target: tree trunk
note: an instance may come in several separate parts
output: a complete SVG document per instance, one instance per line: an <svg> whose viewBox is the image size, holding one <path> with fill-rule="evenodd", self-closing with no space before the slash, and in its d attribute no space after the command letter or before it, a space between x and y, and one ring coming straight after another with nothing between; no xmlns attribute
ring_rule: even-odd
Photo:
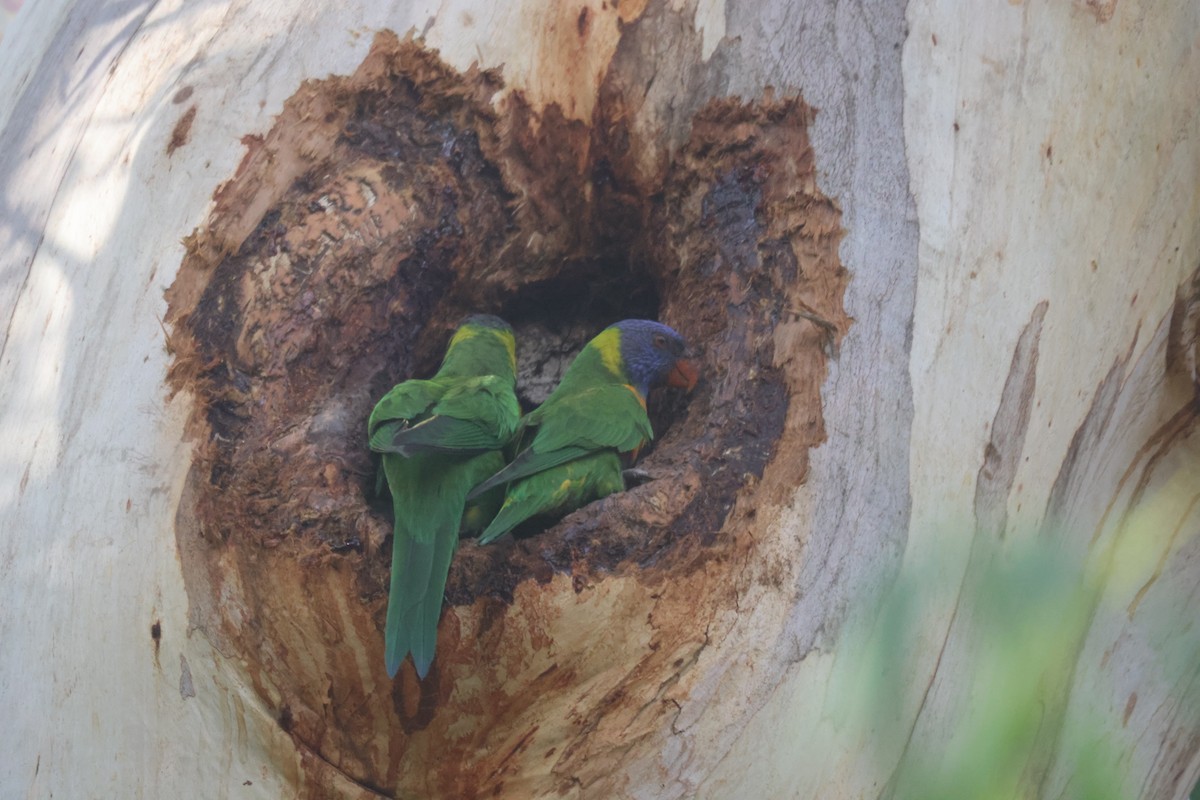
<svg viewBox="0 0 1200 800"><path fill-rule="evenodd" d="M2 795L37 797L876 797L1185 797L1200 774L1200 465L1196 427L1200 312L1200 5L1137 2L913 3L649 2L645 0L450 4L106 3L30 4L6 27L0 54L0 184L0 439L5 445L0 500L0 676ZM394 382L429 371L453 321L470 310L502 313L522 341L522 397L535 403L582 340L620 316L660 316L701 349L705 380L691 396L654 396L650 482L587 507L542 533L484 548L465 540L451 573L432 675L387 680L381 656L390 524L376 500L363 432L371 401Z"/></svg>

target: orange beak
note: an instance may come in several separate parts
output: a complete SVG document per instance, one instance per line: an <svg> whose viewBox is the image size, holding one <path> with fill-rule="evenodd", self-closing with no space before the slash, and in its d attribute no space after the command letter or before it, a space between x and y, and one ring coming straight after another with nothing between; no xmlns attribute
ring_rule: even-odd
<svg viewBox="0 0 1200 800"><path fill-rule="evenodd" d="M673 369L667 378L666 385L691 391L697 383L698 377L698 370L692 360L681 358L676 361Z"/></svg>

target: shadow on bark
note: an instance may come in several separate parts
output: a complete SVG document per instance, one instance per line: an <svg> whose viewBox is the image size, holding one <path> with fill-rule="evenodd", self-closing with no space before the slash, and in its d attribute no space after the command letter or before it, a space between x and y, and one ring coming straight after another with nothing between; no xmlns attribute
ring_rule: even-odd
<svg viewBox="0 0 1200 800"><path fill-rule="evenodd" d="M554 106L535 112L517 92L492 104L503 83L496 72L455 73L419 45L383 33L356 74L303 84L265 137L246 137L247 153L236 175L218 189L209 222L188 238L186 259L169 293L173 389L194 396L195 461L176 527L194 623L228 656L242 659L258 692L305 751L315 786L330 769L367 791L385 794L394 786L461 796L501 789L508 760L535 738L520 722L536 702L575 690L601 662L641 662L646 674L623 678L589 714L603 714L637 696L629 682L658 683L695 662L678 654L684 642L699 642L711 615L736 603L728 571L753 553L753 534L804 480L808 449L824 440L819 393L829 355L850 323L841 306L847 275L839 263L840 213L818 190L806 129L813 112L799 99L715 100L694 116L691 138L653 181L634 177L619 95L605 93L593 126L565 119ZM540 401L585 341L615 319L652 316L675 326L702 354L702 382L690 397L664 390L650 399L656 442L641 463L652 481L579 510L551 528L482 548L465 540L452 567L434 671L421 685L408 668L389 686L381 656L392 528L363 434L372 402L400 379L431 374L458 319L474 312L498 313L517 329L522 401ZM560 595L558 575L575 595L590 595L609 576L634 578L646 594L592 614L597 627L653 615L649 646L629 638L607 654L575 652L509 607L522 591ZM593 719L547 757L546 769L565 778ZM703 605L669 598L664 586L689 574L708 595ZM465 672L479 678L471 690L459 689Z"/></svg>

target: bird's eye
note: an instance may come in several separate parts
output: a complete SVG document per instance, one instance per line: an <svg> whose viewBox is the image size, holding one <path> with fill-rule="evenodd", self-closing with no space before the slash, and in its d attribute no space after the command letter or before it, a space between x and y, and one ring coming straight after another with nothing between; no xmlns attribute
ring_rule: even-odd
<svg viewBox="0 0 1200 800"><path fill-rule="evenodd" d="M664 335L660 334L656 334L653 338L653 346L659 349L664 349L667 343Z"/></svg>

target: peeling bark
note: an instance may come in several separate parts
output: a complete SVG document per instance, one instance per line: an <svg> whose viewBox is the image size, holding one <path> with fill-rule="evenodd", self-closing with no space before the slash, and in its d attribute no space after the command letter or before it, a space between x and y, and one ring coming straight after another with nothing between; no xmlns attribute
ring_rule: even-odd
<svg viewBox="0 0 1200 800"><path fill-rule="evenodd" d="M536 684L539 674L576 675L586 654L561 653L549 668L538 653L554 651L551 637L514 637L505 619L528 613L516 589L531 578L554 604L566 575L575 597L614 574L634 577L650 622L642 668L616 681L592 718L613 717L680 680L696 661L675 651L703 633L737 587L727 573L754 555L755 526L767 523L807 471L807 450L824 440L819 394L827 356L851 321L840 307L847 274L838 262L839 214L819 192L806 131L812 112L798 99L714 102L700 111L662 186L639 187L615 169L605 142L550 108L535 118L516 94L498 116L485 101L501 86L496 74L457 75L414 43L383 34L353 77L306 84L265 138L252 140L237 176L219 189L210 223L193 235L171 297L172 386L195 397L191 429L201 445L177 523L194 624L247 665L247 678L296 742L361 786L461 794L462 773L478 769L477 741L578 690L571 680L541 690L536 706L508 704L511 682ZM477 310L502 314L539 344L531 366L522 343L521 396L534 397L596 330L622 316L662 317L700 347L704 382L694 397L657 396L650 409L658 436L643 464L652 481L583 509L548 531L484 548L465 543L448 580L447 600L481 619L477 636L465 636L447 619L433 678L419 684L406 674L396 685L391 709L370 699L386 681L380 647L391 543L363 433L372 402L393 382L429 372L453 321ZM395 766L417 748L456 753L455 771L435 780ZM587 725L550 765L556 781L584 782ZM537 725L524 731L499 763L513 769L536 736ZM672 588L690 575L688 592L712 598L704 614ZM501 677L479 666L500 653L518 659ZM465 695L454 686L466 673L483 680L481 692ZM458 723L468 706L490 708L468 729ZM382 727L391 746L375 748Z"/></svg>
<svg viewBox="0 0 1200 800"><path fill-rule="evenodd" d="M1023 454L1035 388L1039 339L1048 304L1045 300L1035 308L1030 321L1021 332L992 426L989 441L984 453L984 460L976 480L975 509L975 525L984 534L1002 538L1007 528L1007 502L1013 488L1019 460Z"/></svg>
<svg viewBox="0 0 1200 800"><path fill-rule="evenodd" d="M26 4L0 54L0 253L0 531L0 696L10 723L0 729L0 795L171 796L187 785L211 797L875 797L919 786L927 754L951 756L981 697L970 668L986 650L972 622L975 582L1031 539L1054 549L1088 589L1060 638L1071 657L1047 673L1036 733L1012 785L1028 796L1067 797L1084 790L1072 732L1102 739L1119 797L1185 797L1200 770L1200 683L1163 653L1189 652L1200 600L1195 356L1200 53L1197 8L1125 1L972 5L950 2L634 2L521 0L495 9L464 0L429 11L415 4L110 3ZM653 480L495 548L463 543L451 575L434 673L385 680L379 651L390 528L360 436L371 401L395 381L431 370L457 317L475 310L499 312L518 328L522 401L535 404L594 330L622 316L661 316L703 349L705 380L690 398L663 391L650 399L658 440L643 461ZM859 726L836 703L838 683L862 663L853 631L892 620L878 602L934 562L938 593L889 664L898 689Z"/></svg>

